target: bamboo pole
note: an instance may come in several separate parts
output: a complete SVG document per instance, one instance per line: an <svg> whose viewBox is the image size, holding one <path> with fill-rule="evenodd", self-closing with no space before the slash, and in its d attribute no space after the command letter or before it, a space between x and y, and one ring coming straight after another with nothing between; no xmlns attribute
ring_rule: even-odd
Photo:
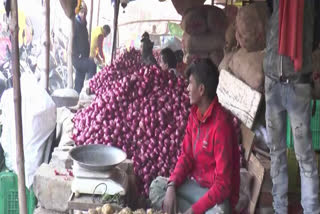
<svg viewBox="0 0 320 214"><path fill-rule="evenodd" d="M98 6L97 19L97 25L95 26L99 26L100 10L100 0L98 0Z"/></svg>
<svg viewBox="0 0 320 214"><path fill-rule="evenodd" d="M71 28L70 32L68 48L68 80L67 87L69 88L73 88L73 67L72 58L73 40L74 32L75 18L73 15L70 20L70 24Z"/></svg>
<svg viewBox="0 0 320 214"><path fill-rule="evenodd" d="M92 25L93 11L93 0L91 0L90 16L89 29L89 43L91 46L91 39Z"/></svg>
<svg viewBox="0 0 320 214"><path fill-rule="evenodd" d="M113 43L111 57L111 63L113 63L114 57L115 59L116 51L117 38L118 24L118 19L120 3L120 0L115 0L114 11L114 24L113 29L114 27Z"/></svg>
<svg viewBox="0 0 320 214"><path fill-rule="evenodd" d="M48 90L49 82L49 77L50 67L49 63L50 57L50 22L50 0L46 0L45 2L46 6L46 26L45 24L46 32L46 49L45 66L45 73L46 71L45 80L45 89Z"/></svg>
<svg viewBox="0 0 320 214"><path fill-rule="evenodd" d="M12 51L13 55L12 56L13 84L14 99L15 117L16 139L16 156L18 175L18 187L19 209L19 214L27 214L26 194L25 179L24 162L23 139L22 125L21 102L20 74L19 51L19 41L18 33L19 29L18 22L18 7L17 0L11 0L11 28L12 38L11 36Z"/></svg>

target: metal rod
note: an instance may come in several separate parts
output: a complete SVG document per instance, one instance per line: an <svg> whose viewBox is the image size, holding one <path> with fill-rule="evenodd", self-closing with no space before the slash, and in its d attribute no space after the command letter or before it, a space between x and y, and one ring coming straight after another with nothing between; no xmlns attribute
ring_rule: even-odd
<svg viewBox="0 0 320 214"><path fill-rule="evenodd" d="M68 80L67 87L69 88L73 88L73 65L72 58L73 40L74 32L75 18L73 15L70 20L71 29L70 32L68 48Z"/></svg>
<svg viewBox="0 0 320 214"><path fill-rule="evenodd" d="M50 0L46 0L45 2L46 6L46 26L45 24L46 32L46 45L45 43L46 50L45 67L45 73L46 71L45 80L45 89L49 90L48 89L49 83L49 75L50 69L49 65L50 55L50 20Z"/></svg>
<svg viewBox="0 0 320 214"><path fill-rule="evenodd" d="M18 175L18 188L19 210L19 214L27 214L26 193L25 179L24 162L23 139L22 123L21 104L21 97L20 78L20 74L19 51L19 40L18 33L19 29L18 22L18 7L17 0L11 0L11 25L10 29L12 34L11 40L12 46L12 54L13 52L12 58L13 82L14 101L15 115L16 140L16 156Z"/></svg>
<svg viewBox="0 0 320 214"><path fill-rule="evenodd" d="M93 0L91 0L90 16L89 29L89 44L91 44L91 39L92 25L93 12L93 8L94 4L93 6Z"/></svg>
<svg viewBox="0 0 320 214"><path fill-rule="evenodd" d="M167 19L163 19L159 20L137 20L124 23L118 25L118 27L121 27L126 25L138 23L153 22L175 22L180 23L181 21L182 20Z"/></svg>
<svg viewBox="0 0 320 214"><path fill-rule="evenodd" d="M118 23L118 18L119 12L120 0L115 0L114 13L114 30L113 41L111 60L111 62L112 64L115 57L116 53L117 39Z"/></svg>

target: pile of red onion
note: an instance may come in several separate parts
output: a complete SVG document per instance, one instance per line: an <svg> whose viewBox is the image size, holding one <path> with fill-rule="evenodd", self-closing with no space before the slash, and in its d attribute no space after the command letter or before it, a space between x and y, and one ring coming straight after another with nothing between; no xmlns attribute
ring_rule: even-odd
<svg viewBox="0 0 320 214"><path fill-rule="evenodd" d="M161 71L155 66L145 66L141 64L141 54L137 50L131 49L131 50L121 54L113 64L104 68L101 72L97 73L90 82L90 90L96 94L94 101L86 108L79 110L73 119L74 124L73 139L77 145L98 144L103 144L115 146L124 150L134 163L134 170L140 181L140 189L143 194L148 195L149 187L152 180L158 176L168 176L175 166L180 150L180 146L182 142L189 112L189 99L186 90L187 85L185 80L167 71Z"/></svg>

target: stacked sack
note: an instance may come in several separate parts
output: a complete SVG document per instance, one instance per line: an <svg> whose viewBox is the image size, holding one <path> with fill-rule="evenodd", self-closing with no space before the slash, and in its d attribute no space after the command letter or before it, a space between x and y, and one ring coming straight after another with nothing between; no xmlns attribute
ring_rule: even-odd
<svg viewBox="0 0 320 214"><path fill-rule="evenodd" d="M225 69L233 73L238 78L245 82L252 88L263 93L263 85L264 81L263 66L264 50L266 46L266 30L267 22L270 16L267 5L268 4L260 2L245 6L240 9L239 10L234 23L231 23L228 27L225 37L226 41L225 54L224 58L220 64L218 69Z"/></svg>
<svg viewBox="0 0 320 214"><path fill-rule="evenodd" d="M224 49L225 38L225 34L228 24L227 18L224 12L220 8L213 6L205 5L200 6L192 8L187 10L184 14L182 19L181 26L184 31L182 42L184 54L184 62L188 64L195 58L211 58L213 62L217 65L219 65L224 55L223 49Z"/></svg>

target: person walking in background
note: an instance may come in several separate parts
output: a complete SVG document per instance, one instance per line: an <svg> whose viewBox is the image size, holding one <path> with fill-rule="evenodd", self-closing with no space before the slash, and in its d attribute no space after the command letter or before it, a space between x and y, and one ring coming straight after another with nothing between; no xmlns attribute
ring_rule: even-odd
<svg viewBox="0 0 320 214"><path fill-rule="evenodd" d="M91 59L92 57L97 65L101 65L105 64L105 57L103 51L103 40L110 34L111 30L109 26L107 25L102 26L104 27L97 27L93 30L91 38L90 57Z"/></svg>
<svg viewBox="0 0 320 214"><path fill-rule="evenodd" d="M86 75L88 79L92 78L96 73L96 65L93 59L89 57L90 47L88 37L88 31L86 26L87 24L86 18L87 12L87 8L86 4L82 0L81 4L80 9L75 19L75 23L73 40L72 55L73 64L76 70L75 81L75 90L80 94L83 86Z"/></svg>

